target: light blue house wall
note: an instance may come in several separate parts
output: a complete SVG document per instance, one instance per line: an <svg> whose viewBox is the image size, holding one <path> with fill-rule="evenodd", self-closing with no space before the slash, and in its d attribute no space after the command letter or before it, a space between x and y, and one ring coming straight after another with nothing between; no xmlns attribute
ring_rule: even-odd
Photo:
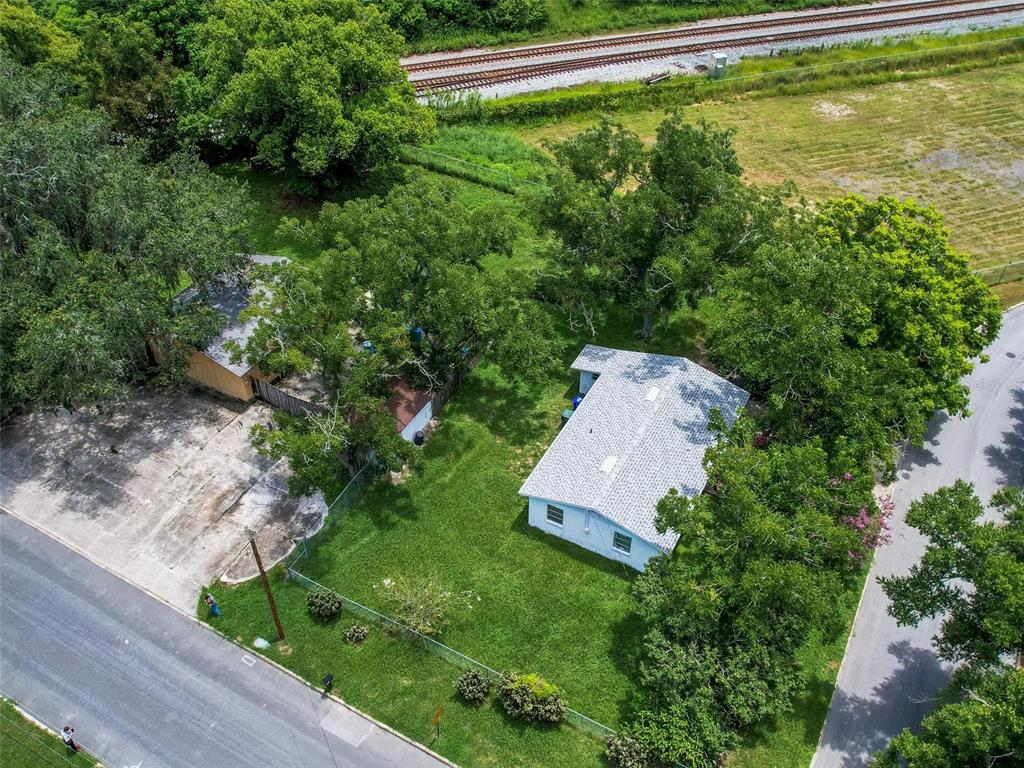
<svg viewBox="0 0 1024 768"><path fill-rule="evenodd" d="M580 371L580 379L579 392L585 395L589 390L595 381L599 378L600 374L586 371Z"/></svg>
<svg viewBox="0 0 1024 768"><path fill-rule="evenodd" d="M594 511L537 498L531 496L528 503L528 517L530 525L550 534L574 543L610 559L621 562L639 571L644 571L648 559L662 552L659 548L612 522ZM612 546L615 531L631 538L630 553L625 553ZM563 524L559 526L548 519L547 512L548 503L563 510Z"/></svg>
<svg viewBox="0 0 1024 768"><path fill-rule="evenodd" d="M433 415L432 408L434 403L430 400L413 418L400 433L405 440L412 442L417 431L424 429L427 424Z"/></svg>

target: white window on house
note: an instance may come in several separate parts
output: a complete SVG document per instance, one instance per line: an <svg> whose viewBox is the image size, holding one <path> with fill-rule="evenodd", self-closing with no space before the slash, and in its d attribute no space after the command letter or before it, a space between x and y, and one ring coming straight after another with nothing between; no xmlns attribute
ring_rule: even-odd
<svg viewBox="0 0 1024 768"><path fill-rule="evenodd" d="M551 523L561 526L563 525L564 515L564 511L560 508L549 504L547 507L547 520Z"/></svg>
<svg viewBox="0 0 1024 768"><path fill-rule="evenodd" d="M613 532L613 548L621 552L628 554L631 550L632 538L621 533L617 532Z"/></svg>

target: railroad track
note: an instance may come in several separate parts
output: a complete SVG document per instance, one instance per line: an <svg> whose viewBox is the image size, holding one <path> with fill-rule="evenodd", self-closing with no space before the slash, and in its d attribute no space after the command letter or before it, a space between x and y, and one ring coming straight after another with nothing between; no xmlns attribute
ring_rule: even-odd
<svg viewBox="0 0 1024 768"><path fill-rule="evenodd" d="M1024 10L1024 2L995 6L969 8L937 14L919 14L884 20L733 38L713 39L694 43L536 63L491 70L477 70L425 78L411 82L419 95L439 91L463 90L598 67L707 52L716 48L782 44L851 33L889 30L929 23L958 20ZM619 36L608 38L490 52L474 56L405 64L406 72L434 71L480 63L491 63L543 56L560 55L677 39L754 30L758 31L802 23L868 17L980 3L987 0L927 0L923 2L805 16L791 16L725 25L707 26Z"/></svg>
<svg viewBox="0 0 1024 768"><path fill-rule="evenodd" d="M615 36L505 49L477 54L406 63L403 67L407 73L441 70L476 64L511 61L519 59L568 54L601 49L667 41L726 32L766 29L818 21L836 21L853 18L865 18L953 6L960 6L986 2L991 0L925 0L901 4L886 4L876 8L838 9L815 13L792 14L753 21L737 20L727 23L634 33Z"/></svg>

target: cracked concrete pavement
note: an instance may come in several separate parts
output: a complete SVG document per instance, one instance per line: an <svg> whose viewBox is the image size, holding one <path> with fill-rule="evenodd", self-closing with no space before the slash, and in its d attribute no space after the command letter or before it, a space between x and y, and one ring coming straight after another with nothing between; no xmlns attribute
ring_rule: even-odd
<svg viewBox="0 0 1024 768"><path fill-rule="evenodd" d="M247 440L251 425L270 420L271 409L260 401L247 406L189 387L172 390L142 390L128 399L101 409L32 413L15 416L0 433L0 504L13 514L83 552L94 561L190 614L194 612L200 589L228 571L235 581L253 576L256 568L243 548L255 531L265 565L278 561L291 547L291 540L319 528L327 508L321 496L298 499L287 495L285 465L257 455Z"/></svg>

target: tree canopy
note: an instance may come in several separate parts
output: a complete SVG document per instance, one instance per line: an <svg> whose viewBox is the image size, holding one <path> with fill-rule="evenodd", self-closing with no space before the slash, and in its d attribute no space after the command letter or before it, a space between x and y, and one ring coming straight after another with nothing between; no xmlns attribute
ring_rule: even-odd
<svg viewBox="0 0 1024 768"><path fill-rule="evenodd" d="M326 442L336 451L370 444L384 463L397 468L409 457L395 437L394 422L376 421L393 376L404 376L412 386L435 391L484 351L514 377L538 376L551 368L556 350L551 319L532 296L533 276L520 270L485 270L484 260L509 257L519 229L510 209L495 205L470 208L459 202L451 185L420 180L396 187L385 196L325 205L317 218L302 225L295 221L285 226L321 254L315 260L265 268L263 286L248 314L260 320L245 352L269 371L315 373L323 379L330 406L357 418L339 418L283 425L295 434L260 437L267 449L292 457L292 466L311 467L307 475L322 477Z"/></svg>
<svg viewBox="0 0 1024 768"><path fill-rule="evenodd" d="M924 718L918 733L905 729L891 741L890 747L874 760L871 768L978 768L1011 768L1024 764L1024 670L991 670L973 680L968 676L959 676L951 687L955 698Z"/></svg>
<svg viewBox="0 0 1024 768"><path fill-rule="evenodd" d="M789 708L804 679L795 653L815 630L829 637L841 631L835 606L860 571L866 554L884 539L886 522L873 496L873 476L862 471L856 456L830 455L816 441L795 445L763 442L750 419L743 416L727 431L719 419L720 440L705 453L709 493L692 499L672 492L658 504L658 526L685 532L672 556L652 559L634 587L638 610L648 627L640 664L641 701L629 730L652 760L667 764L685 763L695 768L715 766L737 730Z"/></svg>
<svg viewBox="0 0 1024 768"><path fill-rule="evenodd" d="M146 337L178 341L166 344L164 373L172 379L183 376L183 356L174 354L179 345L199 345L220 326L220 317L200 302L178 307L172 299L184 284L191 284L202 296L241 268L247 208L239 188L212 175L194 159L179 155L160 165L146 165L137 146L114 143L109 119L100 112L78 108L60 96L60 82L0 58L0 174L7 180L0 190L3 263L2 306L2 388L5 413L23 403L71 407L111 398L147 369Z"/></svg>
<svg viewBox="0 0 1024 768"><path fill-rule="evenodd" d="M552 180L552 191L540 202L540 220L558 236L561 247L555 252L558 296L586 318L610 299L629 306L642 317L642 337L650 337L656 312L674 309L681 297L694 298L707 289L709 263L735 263L772 231L774 219L782 214L779 197L758 192L739 183L741 169L732 146L732 131L718 129L703 121L690 125L678 113L660 124L654 146L648 149L636 135L621 126L607 122L550 146L559 167Z"/></svg>
<svg viewBox="0 0 1024 768"><path fill-rule="evenodd" d="M992 497L993 518L981 521L986 509L970 484L961 480L913 502L906 516L906 522L920 531L929 541L921 560L903 577L884 577L879 579L890 602L889 611L901 625L916 625L924 619L943 615L942 628L934 642L942 658L977 665L996 665L1007 653L1024 659L1024 489L1007 486Z"/></svg>
<svg viewBox="0 0 1024 768"><path fill-rule="evenodd" d="M398 62L403 40L388 27L378 8L352 0L212 0L206 19L195 25L189 45L190 68L174 82L181 134L192 142L243 149L273 168L293 167L312 177L322 177L342 167L366 168L395 159L401 143L422 143L434 134L433 114L418 104Z"/></svg>
<svg viewBox="0 0 1024 768"><path fill-rule="evenodd" d="M916 625L925 619L943 615L940 632L933 641L941 657L966 664L957 671L937 710L926 717L917 733L904 729L874 761L873 768L973 768L977 766L1015 766L1024 764L1024 488L1007 486L993 495L989 514L971 485L961 480L913 502L905 520L928 538L925 554L906 576L879 579L890 602L889 611L901 625ZM1007 657L1015 657L1016 669L1006 665Z"/></svg>
<svg viewBox="0 0 1024 768"><path fill-rule="evenodd" d="M892 445L902 439L921 441L927 421L940 409L959 416L967 412L967 391L960 378L972 369L974 359L997 334L1002 320L997 300L969 268L967 258L949 245L946 231L936 211L890 197L871 202L852 196L823 203L818 211L806 209L787 228L785 235L755 250L746 262L728 270L719 289L704 305L710 355L728 374L738 375L770 406L769 423L782 435L795 439L821 434L829 443L847 437L888 463Z"/></svg>

